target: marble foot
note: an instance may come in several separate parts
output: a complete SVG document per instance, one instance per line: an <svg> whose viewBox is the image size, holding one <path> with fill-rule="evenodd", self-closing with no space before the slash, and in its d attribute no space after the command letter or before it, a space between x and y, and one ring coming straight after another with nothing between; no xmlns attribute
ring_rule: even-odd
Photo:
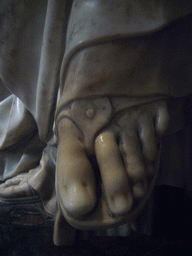
<svg viewBox="0 0 192 256"><path fill-rule="evenodd" d="M28 173L23 173L25 174L21 174L9 179L2 184L0 186L0 197L5 198L3 199L9 198L7 199L14 198L30 197L36 195L38 195L37 194L29 184L28 181Z"/></svg>
<svg viewBox="0 0 192 256"><path fill-rule="evenodd" d="M83 126L81 125L80 110L81 103L73 103L79 106L77 109L72 103L71 110L64 114L60 113L58 121L58 141L57 176L56 187L58 200L63 214L67 221L76 228L83 229L94 229L110 227L127 222L134 218L143 208L153 189L157 175L158 167L158 158L160 151L160 139L164 134L168 126L169 118L166 105L166 101L162 100L144 104L120 111L114 114L102 114L107 116L107 121L99 117L108 107L102 108L101 102L97 104L97 98L94 103L95 107L91 108L87 101L84 107L83 111L87 116L88 112L92 118L90 125L87 123ZM95 165L98 165L100 179L98 182L98 175L95 170ZM96 109L97 116L93 118L94 109ZM96 159L96 163L91 162L94 157ZM103 126L98 128L98 123ZM97 119L94 126L94 118ZM107 98L102 100L107 102ZM73 113L77 110L78 113Z"/></svg>

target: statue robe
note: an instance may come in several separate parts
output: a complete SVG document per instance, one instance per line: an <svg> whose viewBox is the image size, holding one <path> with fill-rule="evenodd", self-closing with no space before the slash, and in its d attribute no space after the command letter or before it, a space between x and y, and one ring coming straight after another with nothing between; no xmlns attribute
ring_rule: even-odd
<svg viewBox="0 0 192 256"><path fill-rule="evenodd" d="M1 19L0 28L0 38L1 42L0 55L0 76L3 84L15 95L21 100L33 116L37 124L39 133L41 140L46 141L50 138L53 122L59 84L63 87L66 69L71 57L79 50L97 43L106 42L119 38L136 37L145 35L149 35L164 28L176 20L192 13L192 8L191 1L178 1L177 4L172 0L165 1L154 0L144 2L140 0L122 0L118 2L111 0L107 1L95 0L69 1L61 0L57 1L51 0L36 0L32 1L26 0L22 1L18 0L2 0L0 4ZM189 18L185 24L189 26L184 28L178 25L178 29L174 29L170 36L166 40L166 36L169 32L164 33L165 40L157 46L164 54L159 61L156 71L152 70L155 76L154 79L150 77L150 82L146 82L141 87L138 83L130 88L123 88L125 95L141 95L163 93L176 97L183 96L189 93L191 89L189 81L191 72L190 73L191 62L188 55L191 48L190 42L191 34L191 19ZM181 76L178 84L177 79L170 84L170 76L164 74L166 82L158 82L163 78L158 74L160 69L163 74L168 67L174 76L181 73L180 68L182 68L183 62L188 66L185 69L185 82L179 83L182 79ZM72 89L66 90L66 101L74 100L77 97L89 96L85 86L80 84L76 90ZM103 88L99 88L100 94L111 93L111 89ZM98 88L91 92L98 95ZM118 94L118 89L114 88L114 93ZM177 61L174 68L171 66ZM147 48L149 54L151 49ZM168 41L166 45L164 41ZM172 62L170 58L174 58Z"/></svg>

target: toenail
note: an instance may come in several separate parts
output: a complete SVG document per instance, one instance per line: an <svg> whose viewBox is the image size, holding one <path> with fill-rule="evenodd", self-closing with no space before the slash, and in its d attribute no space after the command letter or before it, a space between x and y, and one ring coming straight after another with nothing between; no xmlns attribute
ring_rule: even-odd
<svg viewBox="0 0 192 256"><path fill-rule="evenodd" d="M120 195L115 197L114 198L113 205L113 209L111 209L113 214L118 215L123 215L125 214L132 209L133 201L132 196L128 196L128 197L124 195Z"/></svg>
<svg viewBox="0 0 192 256"><path fill-rule="evenodd" d="M86 116L88 119L92 119L95 115L95 110L91 108L86 111Z"/></svg>
<svg viewBox="0 0 192 256"><path fill-rule="evenodd" d="M138 183L133 186L133 196L136 198L143 198L146 194L147 191L146 190L147 185L146 184L141 182L142 183Z"/></svg>

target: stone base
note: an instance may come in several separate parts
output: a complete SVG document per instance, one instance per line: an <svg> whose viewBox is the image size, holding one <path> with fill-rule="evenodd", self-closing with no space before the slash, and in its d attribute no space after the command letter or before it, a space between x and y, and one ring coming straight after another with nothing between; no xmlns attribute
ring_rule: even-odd
<svg viewBox="0 0 192 256"><path fill-rule="evenodd" d="M126 237L118 237L96 236L92 232L85 240L81 240L80 232L77 232L77 238L75 244L71 246L56 247L53 243L53 226L54 222L53 217L47 214L44 210L43 206L39 197L35 197L21 200L8 200L0 199L0 256L88 256L154 256L175 255L190 256L192 251L192 241L191 222L191 201L182 201L185 197L181 189L169 187L159 187L155 193L157 202L156 207L155 219L156 224L154 227L154 237L133 233ZM169 223L172 217L174 223ZM172 202L174 197L175 203Z"/></svg>
<svg viewBox="0 0 192 256"><path fill-rule="evenodd" d="M15 225L27 227L33 226L41 226L46 227L50 226L53 227L54 221L53 216L49 215L44 209L41 199L39 196L33 196L33 197L14 199L8 199L0 198L0 225Z"/></svg>

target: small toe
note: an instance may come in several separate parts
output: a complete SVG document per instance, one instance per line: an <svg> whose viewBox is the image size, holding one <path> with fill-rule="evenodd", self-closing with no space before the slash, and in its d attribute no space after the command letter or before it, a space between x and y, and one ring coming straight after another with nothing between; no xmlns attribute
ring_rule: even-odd
<svg viewBox="0 0 192 256"><path fill-rule="evenodd" d="M143 157L141 149L141 145L138 138L136 134L131 136L129 135L124 135L122 139L121 148L123 158L125 167L127 172L128 178L131 183L135 183L142 182L146 177L146 168Z"/></svg>
<svg viewBox="0 0 192 256"><path fill-rule="evenodd" d="M113 215L117 216L121 216L127 214L132 209L133 205L133 198L130 192L126 194L116 194L110 198L110 208Z"/></svg>
<svg viewBox="0 0 192 256"><path fill-rule="evenodd" d="M150 163L154 163L156 161L158 154L157 140L156 138L155 129L152 122L147 122L143 124L143 122L141 125L139 137L140 137L142 151L144 160L147 165Z"/></svg>
<svg viewBox="0 0 192 256"><path fill-rule="evenodd" d="M143 182L139 182L132 185L133 197L136 199L140 199L144 198L147 193L148 186L147 185L147 181L145 180L141 181Z"/></svg>
<svg viewBox="0 0 192 256"><path fill-rule="evenodd" d="M155 125L156 134L158 138L161 138L166 132L168 128L169 124L170 118L167 106L167 103L165 102L164 101L158 109L158 112L156 116Z"/></svg>

